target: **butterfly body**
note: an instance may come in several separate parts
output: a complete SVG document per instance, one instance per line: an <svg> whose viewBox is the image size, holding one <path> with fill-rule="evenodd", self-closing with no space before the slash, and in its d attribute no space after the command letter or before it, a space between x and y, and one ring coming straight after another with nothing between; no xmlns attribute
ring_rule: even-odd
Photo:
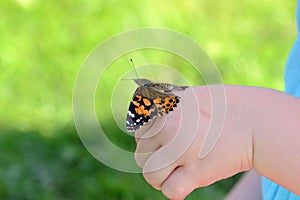
<svg viewBox="0 0 300 200"><path fill-rule="evenodd" d="M137 78L139 79L133 79L138 86L138 87L134 93L132 100L130 103L127 115L126 124L126 128L128 132L134 132L153 118L167 114L175 108L179 102L180 97L175 95L172 91L180 91L185 90L188 86L179 86L166 83L155 83L147 79L143 79Z"/></svg>

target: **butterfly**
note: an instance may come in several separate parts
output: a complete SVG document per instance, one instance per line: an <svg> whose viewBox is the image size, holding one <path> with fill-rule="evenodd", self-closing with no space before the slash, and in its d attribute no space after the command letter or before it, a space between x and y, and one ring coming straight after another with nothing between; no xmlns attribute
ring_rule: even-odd
<svg viewBox="0 0 300 200"><path fill-rule="evenodd" d="M181 98L173 93L175 91L181 91L185 90L188 86L179 86L167 83L155 83L147 79L139 78L132 80L139 86L135 91L129 106L127 114L126 123L126 128L128 132L134 132L154 118L165 115L174 110L174 109L180 101L178 100Z"/></svg>

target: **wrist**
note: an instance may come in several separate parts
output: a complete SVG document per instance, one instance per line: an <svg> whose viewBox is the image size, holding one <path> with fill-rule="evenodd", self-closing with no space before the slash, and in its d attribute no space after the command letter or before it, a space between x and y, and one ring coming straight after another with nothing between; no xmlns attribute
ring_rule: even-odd
<svg viewBox="0 0 300 200"><path fill-rule="evenodd" d="M232 138L232 140L235 140L236 149L238 155L238 159L236 160L237 170L239 166L239 172L246 171L253 168L254 137L253 129L254 129L257 118L255 114L256 107L253 101L255 97L257 88L255 87L240 86L234 85L226 85L226 98L227 102L226 104L227 108L227 113L226 118L227 122L228 130L225 130L225 134L227 133L229 138Z"/></svg>

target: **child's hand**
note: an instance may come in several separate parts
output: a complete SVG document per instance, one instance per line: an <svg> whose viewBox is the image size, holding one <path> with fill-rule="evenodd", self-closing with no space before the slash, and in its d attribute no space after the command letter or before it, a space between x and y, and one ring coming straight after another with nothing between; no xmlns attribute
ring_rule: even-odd
<svg viewBox="0 0 300 200"><path fill-rule="evenodd" d="M252 168L252 162L253 142L251 126L251 118L245 118L243 112L247 112L238 101L239 96L235 94L236 101L227 102L224 95L234 95L234 87L225 91L223 86L213 86L207 87L203 86L190 88L185 91L176 93L181 97L180 106L166 116L154 119L153 122L146 125L136 132L137 149L136 150L135 159L139 166L143 168L143 174L148 183L157 189L162 191L165 196L171 199L183 199L196 188L206 186L220 180L231 176L239 172Z"/></svg>

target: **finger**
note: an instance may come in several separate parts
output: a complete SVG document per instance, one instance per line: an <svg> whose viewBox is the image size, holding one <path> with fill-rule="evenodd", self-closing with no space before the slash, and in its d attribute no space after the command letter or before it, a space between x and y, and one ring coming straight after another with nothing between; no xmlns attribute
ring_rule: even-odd
<svg viewBox="0 0 300 200"><path fill-rule="evenodd" d="M189 194L196 188L198 187L198 183L199 177L192 168L188 168L187 166L182 166L177 168L176 168L165 181L162 186L162 192L167 198L175 200L179 200L183 199Z"/></svg>
<svg viewBox="0 0 300 200"><path fill-rule="evenodd" d="M154 152L158 150L161 146L159 143L152 141L148 141L151 139L140 139L137 143L136 151L135 152L134 156L135 160L138 165L138 166L143 167L146 161Z"/></svg>
<svg viewBox="0 0 300 200"><path fill-rule="evenodd" d="M179 154L174 157L174 150L171 148L165 147L161 147L161 148L150 155L148 157L144 162L143 169L143 173L145 180L155 188L157 189L161 189L162 184L166 179L174 170L175 169L182 164L182 161Z"/></svg>
<svg viewBox="0 0 300 200"><path fill-rule="evenodd" d="M154 118L154 119L144 125L138 129L135 133L135 139L137 143L141 137L142 138L151 128L155 123L157 119L158 118Z"/></svg>
<svg viewBox="0 0 300 200"><path fill-rule="evenodd" d="M161 117L157 117L153 119L153 120L146 124L136 131L135 136L136 142L137 142L141 139L145 139L150 138L158 134L164 126L166 121L166 120L165 116Z"/></svg>
<svg viewBox="0 0 300 200"><path fill-rule="evenodd" d="M162 145L163 140L158 139L158 134L163 135L165 134L161 131L164 126L166 120L165 117L159 117L161 118L156 118L154 122L153 120L151 125L145 127L141 127L141 131L140 129L136 134L136 139L137 145L135 153L135 160L137 164L141 167L143 167L146 160L150 157L152 153L158 150Z"/></svg>
<svg viewBox="0 0 300 200"><path fill-rule="evenodd" d="M158 171L167 167L172 166L177 166L182 159L180 159L185 152L189 149L194 140L195 132L188 132L177 130L171 130L175 127L179 125L172 120L168 120L169 128L163 129L161 133L155 137L148 139L140 139L137 145L136 153L151 153L147 155L141 155L136 159L140 166L142 166L144 173ZM165 131L166 129L170 129L169 131ZM171 113L169 117L173 115Z"/></svg>
<svg viewBox="0 0 300 200"><path fill-rule="evenodd" d="M153 187L158 190L162 190L161 189L163 183L167 178L174 170L177 167L174 165L172 165L156 171L151 171L151 172L143 170L143 175L145 180Z"/></svg>

